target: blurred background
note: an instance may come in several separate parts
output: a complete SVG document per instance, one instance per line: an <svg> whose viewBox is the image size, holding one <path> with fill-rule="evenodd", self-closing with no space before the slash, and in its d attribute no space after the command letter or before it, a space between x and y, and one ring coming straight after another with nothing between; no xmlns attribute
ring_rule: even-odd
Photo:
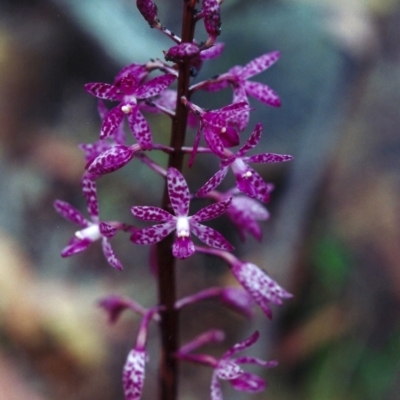
<svg viewBox="0 0 400 400"><path fill-rule="evenodd" d="M212 327L227 330L226 344L209 350L217 355L258 328L263 336L253 353L264 359L279 359L279 368L258 372L269 380L269 390L252 398L282 400L397 400L400 392L400 201L400 2L395 0L229 0L222 5L222 41L227 44L223 56L206 64L196 80L207 78L273 50L281 50L281 61L252 80L266 83L281 95L281 109L267 108L256 101L249 129L260 120L264 125L262 148L257 150L293 154L295 161L283 165L254 167L276 187L270 205L271 219L263 224L264 240L260 244L251 237L242 245L227 219L221 218L214 225L234 243L238 256L261 266L295 296L275 312L271 322L258 312L251 322L209 301L182 312L181 333L183 342ZM83 90L84 82L111 82L116 72L126 64L160 57L171 43L143 21L132 0L1 0L0 9L0 400L101 400L122 399L121 370L136 333L139 318L128 312L112 327L96 304L99 298L112 293L130 296L148 308L156 302L156 289L148 265L148 248L131 245L126 235L118 234L111 244L126 268L120 274L108 266L97 243L80 255L63 260L59 253L77 228L56 214L51 203L58 198L69 202L87 215L80 183L85 160L77 145L97 140L100 126L95 99ZM132 205L161 204L162 180L136 160L121 170L98 181L101 219L134 222L129 210ZM215 284L236 284L225 265L217 260L197 255L178 265L181 297ZM181 379L181 400L208 399L211 371L203 367L185 366ZM157 328L150 330L149 353L144 399L156 399ZM217 164L208 156L198 156L194 168L187 172L189 186L195 191L212 175ZM157 2L162 23L179 34L181 13L175 2ZM213 95L198 94L193 100L207 109L220 107L230 102L230 90ZM150 119L155 140L168 144L169 121L161 115ZM225 397L234 400L251 396L237 393L224 384ZM205 34L199 26L197 40L204 40ZM222 188L227 190L234 182L227 179ZM166 157L153 155L160 164Z"/></svg>

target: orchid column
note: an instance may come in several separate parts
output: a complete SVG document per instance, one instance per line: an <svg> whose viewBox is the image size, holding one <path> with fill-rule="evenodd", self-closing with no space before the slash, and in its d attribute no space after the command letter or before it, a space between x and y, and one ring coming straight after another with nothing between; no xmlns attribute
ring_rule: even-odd
<svg viewBox="0 0 400 400"><path fill-rule="evenodd" d="M248 96L252 96L264 104L275 107L280 105L279 97L270 87L248 79L272 66L279 58L279 52L269 52L253 60L244 66L236 66L217 77L192 84L204 61L219 57L225 46L215 41L221 30L220 7L222 0L203 0L199 10L197 0L182 0L183 12L181 37L177 36L162 25L157 17L157 8L152 0L137 0L137 7L149 25L169 37L175 44L163 54L165 61L154 59L145 64L131 64L122 69L116 76L112 84L92 83L85 85L86 91L99 99L99 113L102 120L100 140L92 144L81 144L87 162L82 181L83 194L86 198L90 221L69 204L59 200L55 202L56 211L68 220L81 226L62 253L63 258L83 251L94 242L100 239L106 260L114 268L122 270L123 266L112 249L110 241L118 231L129 233L131 242L137 245L150 245L157 255L158 304L144 307L135 300L113 295L101 300L100 304L109 314L110 322L115 323L123 311L130 310L141 316L141 322L136 340L123 368L123 384L126 400L141 399L145 375L147 333L150 323L159 323L161 340L159 400L176 400L178 384L178 362L189 362L213 368L210 387L211 400L222 400L221 380L227 380L237 391L260 392L266 385L263 379L242 370L241 364L254 364L270 368L277 365L277 361L266 361L253 357L232 357L238 352L251 346L260 336L258 332L233 346L219 359L205 354L193 354L193 351L206 344L224 340L224 332L210 328L182 347L178 342L178 313L182 308L207 299L217 300L248 318L252 316L254 304L258 304L268 318L272 317L270 304L280 305L283 299L292 297L254 263L240 260L233 255L234 248L221 234L203 223L225 214L229 217L243 240L246 232L261 240L259 221L266 220L269 214L262 204L269 201L273 185L267 182L248 164L285 162L292 158L287 155L264 153L247 156L259 143L262 133L261 123L256 125L246 140L241 137L249 123L250 106ZM134 205L130 210L136 219L156 223L145 228L139 228L123 221L101 221L97 197L97 183L103 175L114 172L130 162L141 162L165 179L161 207ZM212 287L182 299L176 299L175 259L187 259L196 252L214 256L227 264L241 287ZM189 166L196 169L196 157L217 157L220 161L220 168L212 177L204 177L204 185L193 192L181 172L186 154ZM225 88L233 88L233 102L217 110L207 110L191 101L192 94L200 90L215 92ZM170 146L155 143L145 115L149 112L161 113L171 120ZM231 168L236 180L236 186L225 193L218 191L218 187ZM190 214L190 203L200 197L208 199L210 204L194 214ZM202 20L208 36L202 43L194 39L195 25ZM168 166L158 165L149 155L155 151L162 151L168 154ZM198 123L197 133L189 140L194 146L185 146L186 127ZM125 118L135 141L129 145L125 136L124 124ZM103 101L118 102L109 108ZM195 244L191 236L196 237L203 245ZM148 77L153 72L157 73L157 77ZM237 151L231 150L243 143ZM176 84L176 91L170 88Z"/></svg>

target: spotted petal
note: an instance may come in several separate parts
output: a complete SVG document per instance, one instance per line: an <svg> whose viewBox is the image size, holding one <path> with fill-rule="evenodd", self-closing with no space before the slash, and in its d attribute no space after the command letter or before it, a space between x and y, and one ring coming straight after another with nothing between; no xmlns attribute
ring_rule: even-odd
<svg viewBox="0 0 400 400"><path fill-rule="evenodd" d="M124 113L121 109L121 108L122 107L118 106L110 110L104 119L102 124L100 136L100 139L104 139L114 134L121 124L123 119Z"/></svg>
<svg viewBox="0 0 400 400"><path fill-rule="evenodd" d="M221 250L232 251L234 248L220 233L209 227L200 224L193 220L190 220L190 229L201 241L205 243L211 247L221 249Z"/></svg>
<svg viewBox="0 0 400 400"><path fill-rule="evenodd" d="M108 100L121 101L123 96L121 90L116 86L110 84L104 83L89 83L84 85L85 90L89 93L93 95L98 98Z"/></svg>
<svg viewBox="0 0 400 400"><path fill-rule="evenodd" d="M107 238L111 238L114 237L117 231L115 227L107 223L103 222L102 221L99 225L99 228L101 235Z"/></svg>
<svg viewBox="0 0 400 400"><path fill-rule="evenodd" d="M123 385L125 397L126 400L139 400L142 394L145 376L145 366L147 355L145 350L132 349L129 353L125 364L123 370Z"/></svg>
<svg viewBox="0 0 400 400"><path fill-rule="evenodd" d="M175 221L169 221L162 224L155 225L147 228L141 229L134 231L130 238L131 241L137 244L145 245L159 242L176 228L176 224Z"/></svg>
<svg viewBox="0 0 400 400"><path fill-rule="evenodd" d="M173 245L173 248L172 252L174 256L175 257L181 259L185 259L189 257L194 254L195 250L195 246L190 237L177 237Z"/></svg>
<svg viewBox="0 0 400 400"><path fill-rule="evenodd" d="M266 315L271 319L271 311L267 303L272 303L278 305L282 304L282 299L291 297L293 296L281 287L256 265L251 263L236 264L232 269L232 271L236 278L248 292L256 303L260 306Z"/></svg>
<svg viewBox="0 0 400 400"><path fill-rule="evenodd" d="M235 390L247 392L252 393L257 393L262 391L266 389L266 384L265 380L258 376L251 373L245 372L240 376L229 381Z"/></svg>
<svg viewBox="0 0 400 400"><path fill-rule="evenodd" d="M116 144L112 146L107 150L94 159L93 162L88 165L87 170L89 172L98 175L102 175L110 173L117 170L121 168L129 162L133 157L135 153L135 149L134 148Z"/></svg>
<svg viewBox="0 0 400 400"><path fill-rule="evenodd" d="M275 107L280 107L281 103L280 99L276 92L274 91L268 86L258 82L247 81L246 80L244 84L247 94L252 96L265 104Z"/></svg>
<svg viewBox="0 0 400 400"><path fill-rule="evenodd" d="M220 137L219 138L219 133L218 130L221 130L212 126L205 126L204 129L204 137L206 141L207 144L212 151L212 152L218 156L223 158L224 156L224 145Z"/></svg>
<svg viewBox="0 0 400 400"><path fill-rule="evenodd" d="M248 157L243 158L244 162L259 163L275 163L289 161L293 159L293 157L289 155L285 155L272 153L263 153L261 154L255 155Z"/></svg>
<svg viewBox="0 0 400 400"><path fill-rule="evenodd" d="M262 132L262 126L259 122L255 127L252 133L249 138L246 142L239 150L236 154L237 157L241 157L245 154L250 150L257 146L260 140Z"/></svg>
<svg viewBox="0 0 400 400"><path fill-rule="evenodd" d="M229 358L241 351L253 345L258 339L260 335L258 331L255 331L250 337L238 343L237 343L228 350L223 356L224 359Z"/></svg>
<svg viewBox="0 0 400 400"><path fill-rule="evenodd" d="M147 76L148 72L145 65L141 64L133 63L121 69L115 77L114 81L114 85L118 85L120 84L122 79L128 76L132 76L136 77L137 80L140 81L145 77Z"/></svg>
<svg viewBox="0 0 400 400"><path fill-rule="evenodd" d="M132 214L137 218L141 220L163 222L167 221L174 220L174 217L168 212L160 208L152 206L135 206L131 208Z"/></svg>
<svg viewBox="0 0 400 400"><path fill-rule="evenodd" d="M73 236L67 246L62 250L61 255L63 258L72 256L73 255L77 254L84 251L85 250L93 243L90 239L86 238L82 239L78 239L77 237Z"/></svg>
<svg viewBox="0 0 400 400"><path fill-rule="evenodd" d="M216 373L214 373L212 377L211 385L210 390L211 396L211 400L223 400L222 392L221 389L219 381Z"/></svg>
<svg viewBox="0 0 400 400"><path fill-rule="evenodd" d="M196 194L196 197L203 197L208 193L218 187L226 175L228 171L228 166L222 168L207 181L199 190Z"/></svg>
<svg viewBox="0 0 400 400"><path fill-rule="evenodd" d="M201 60L206 60L213 59L221 55L224 49L225 45L225 44L220 42L218 43L213 43L215 44L211 47L205 50L201 50L200 56Z"/></svg>
<svg viewBox="0 0 400 400"><path fill-rule="evenodd" d="M210 220L216 218L226 212L230 204L231 204L232 198L229 198L229 199L212 204L200 210L190 218L195 221L198 222Z"/></svg>
<svg viewBox="0 0 400 400"><path fill-rule="evenodd" d="M127 115L128 119L129 126L134 136L138 142L144 150L150 150L152 147L152 137L149 125L147 121L141 113L137 107L136 107Z"/></svg>
<svg viewBox="0 0 400 400"><path fill-rule="evenodd" d="M265 183L261 176L254 170L251 167L247 166L246 173L242 174L235 174L236 178L237 184L238 189L249 196L257 199L263 202L268 202L270 198L270 194L269 185Z"/></svg>
<svg viewBox="0 0 400 400"><path fill-rule="evenodd" d="M280 55L280 51L275 51L263 55L251 61L246 65L243 68L240 74L241 79L247 79L258 74L267 69L275 63L279 59Z"/></svg>
<svg viewBox="0 0 400 400"><path fill-rule="evenodd" d="M104 255L110 265L118 270L122 270L123 268L121 263L117 257L116 256L111 246L111 245L106 237L103 237L102 242L102 247Z"/></svg>
<svg viewBox="0 0 400 400"><path fill-rule="evenodd" d="M64 201L60 200L56 200L53 205L55 209L62 217L71 222L81 226L82 227L87 227L91 224L90 223L79 211L68 203Z"/></svg>
<svg viewBox="0 0 400 400"><path fill-rule="evenodd" d="M138 87L134 94L136 98L140 99L144 99L155 96L159 94L170 86L175 80L177 77L171 74L166 74L157 77L149 81Z"/></svg>
<svg viewBox="0 0 400 400"><path fill-rule="evenodd" d="M97 194L96 184L94 180L90 178L89 174L84 174L82 181L82 187L84 196L86 200L87 206L88 211L91 217L93 222L99 222L99 212Z"/></svg>
<svg viewBox="0 0 400 400"><path fill-rule="evenodd" d="M190 198L190 194L189 189L185 180L183 176L177 169L173 168L169 168L167 172L167 179L168 191L172 207L174 211L176 216L187 216L189 211Z"/></svg>

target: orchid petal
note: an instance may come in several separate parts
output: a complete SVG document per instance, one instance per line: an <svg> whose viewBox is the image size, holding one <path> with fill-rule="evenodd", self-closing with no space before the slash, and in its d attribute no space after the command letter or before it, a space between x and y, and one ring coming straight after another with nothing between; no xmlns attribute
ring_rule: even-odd
<svg viewBox="0 0 400 400"><path fill-rule="evenodd" d="M218 135L218 132L216 128L211 126L209 127L205 127L204 132L204 137L205 139L207 144L212 151L212 152L218 156L223 158L224 156L224 146L222 142L222 141Z"/></svg>
<svg viewBox="0 0 400 400"><path fill-rule="evenodd" d="M96 184L94 180L89 177L88 174L84 174L82 181L83 194L86 200L87 206L88 211L91 217L93 222L98 223L99 221L99 212L97 194Z"/></svg>
<svg viewBox="0 0 400 400"><path fill-rule="evenodd" d="M194 254L195 250L195 248L194 244L190 238L191 237L177 237L173 245L172 254L173 252L174 257L181 259L185 259Z"/></svg>
<svg viewBox="0 0 400 400"><path fill-rule="evenodd" d="M201 241L205 243L211 247L221 249L221 250L232 251L234 248L220 233L209 227L200 224L193 220L190 220L190 229Z"/></svg>
<svg viewBox="0 0 400 400"><path fill-rule="evenodd" d="M265 390L266 386L265 380L258 376L251 373L245 372L240 376L231 380L230 379L230 383L235 390L248 392L251 393L257 393Z"/></svg>
<svg viewBox="0 0 400 400"><path fill-rule="evenodd" d="M107 137L112 136L119 127L122 122L124 114L125 113L121 110L121 106L117 106L110 110L104 119L102 124L100 136L100 139L104 139Z"/></svg>
<svg viewBox="0 0 400 400"><path fill-rule="evenodd" d="M270 193L269 186L264 181L260 175L254 170L248 166L245 173L235 174L236 178L237 184L238 189L249 196L257 199L265 203L269 201L270 197Z"/></svg>
<svg viewBox="0 0 400 400"><path fill-rule="evenodd" d="M138 142L144 150L151 150L152 146L152 137L149 125L147 121L141 113L137 107L136 107L127 115L129 126L134 136Z"/></svg>
<svg viewBox="0 0 400 400"><path fill-rule="evenodd" d="M65 219L82 227L87 227L91 224L90 223L79 211L68 203L64 201L60 200L56 200L53 205L54 205L55 210Z"/></svg>
<svg viewBox="0 0 400 400"><path fill-rule="evenodd" d="M236 378L243 374L244 372L241 368L235 361L227 359L228 360L222 359L221 359L216 369L216 373L219 379L227 380L231 380Z"/></svg>
<svg viewBox="0 0 400 400"><path fill-rule="evenodd" d="M114 268L118 270L122 270L123 268L121 263L117 257L116 256L111 246L111 245L106 237L103 237L102 242L102 247L105 258L106 258L108 263Z"/></svg>
<svg viewBox="0 0 400 400"><path fill-rule="evenodd" d="M135 206L131 208L132 214L137 218L141 220L163 222L167 221L174 220L174 217L168 212L160 208L152 206Z"/></svg>
<svg viewBox="0 0 400 400"><path fill-rule="evenodd" d="M140 81L149 74L148 73L148 72L145 65L141 64L133 63L121 69L115 77L114 81L114 85L116 85L120 84L121 80L127 76L131 75L136 77L138 81Z"/></svg>
<svg viewBox="0 0 400 400"><path fill-rule="evenodd" d="M142 350L133 349L129 352L123 371L123 385L125 397L126 400L139 400L141 396L143 390L145 375L145 364L147 356L146 351Z"/></svg>
<svg viewBox="0 0 400 400"><path fill-rule="evenodd" d="M285 155L272 153L264 153L256 155L244 158L246 162L257 163L273 163L284 162L289 161L293 159L293 157L289 155Z"/></svg>
<svg viewBox="0 0 400 400"><path fill-rule="evenodd" d="M244 84L247 94L252 96L263 103L275 107L280 107L281 103L280 99L276 92L268 86L258 82L247 81L246 80Z"/></svg>
<svg viewBox="0 0 400 400"><path fill-rule="evenodd" d="M251 346L258 340L260 335L258 331L255 331L250 337L238 343L237 343L233 346L223 355L223 359L232 357L232 356L241 351Z"/></svg>
<svg viewBox="0 0 400 400"><path fill-rule="evenodd" d="M183 176L177 169L173 168L169 168L167 172L167 179L168 191L172 207L174 211L176 216L187 216L189 211L190 198L190 194L189 189L185 180Z"/></svg>
<svg viewBox="0 0 400 400"><path fill-rule="evenodd" d="M280 51L275 51L263 55L251 61L243 67L240 75L241 79L247 79L256 75L267 69L275 63L279 59L280 55Z"/></svg>
<svg viewBox="0 0 400 400"><path fill-rule="evenodd" d="M164 223L152 226L147 228L141 229L134 231L130 238L130 240L136 244L144 245L156 243L160 241L175 229L176 225L175 221L168 221Z"/></svg>
<svg viewBox="0 0 400 400"><path fill-rule="evenodd" d="M273 280L262 270L254 264L250 263L242 263L236 265L231 269L236 278L248 292L256 303L260 306L268 317L271 318L271 311L267 303L272 303L278 305L282 304L282 299L292 297L292 295L285 290Z"/></svg>
<svg viewBox="0 0 400 400"><path fill-rule="evenodd" d="M226 175L228 171L228 166L222 168L207 181L199 190L196 194L196 197L203 197L208 193L218 187Z"/></svg>
<svg viewBox="0 0 400 400"><path fill-rule="evenodd" d="M235 359L236 363L241 364L251 364L260 366L268 368L272 368L277 366L279 362L275 360L269 361L262 360L256 357L247 356L243 356Z"/></svg>
<svg viewBox="0 0 400 400"><path fill-rule="evenodd" d="M166 74L157 77L143 84L137 88L134 94L136 98L141 99L146 99L157 95L169 87L175 80L177 76L170 74Z"/></svg>
<svg viewBox="0 0 400 400"><path fill-rule="evenodd" d="M114 237L117 231L117 229L113 226L107 223L103 222L102 221L99 225L99 228L101 235L107 238L110 238Z"/></svg>
<svg viewBox="0 0 400 400"><path fill-rule="evenodd" d="M193 221L200 222L210 220L216 218L226 212L231 202L232 198L229 198L229 199L215 203L204 208L200 210L195 214L191 217Z"/></svg>
<svg viewBox="0 0 400 400"><path fill-rule="evenodd" d="M212 377L211 385L210 389L211 395L211 400L223 400L222 392L221 389L219 381L216 373L214 373Z"/></svg>
<svg viewBox="0 0 400 400"><path fill-rule="evenodd" d="M211 47L207 49L201 51L200 56L201 60L208 60L213 59L221 55L224 49L225 45L225 44L220 42L218 43L213 43L215 44Z"/></svg>
<svg viewBox="0 0 400 400"><path fill-rule="evenodd" d="M93 95L98 98L108 100L121 101L123 96L120 89L117 86L105 83L89 83L84 85L85 90L89 93Z"/></svg>
<svg viewBox="0 0 400 400"><path fill-rule="evenodd" d="M262 126L259 122L255 127L252 133L249 138L246 142L239 150L236 154L237 157L241 157L245 154L250 150L257 146L260 140L262 132Z"/></svg>
<svg viewBox="0 0 400 400"><path fill-rule="evenodd" d="M62 250L61 255L64 258L80 253L87 249L87 248L94 242L87 238L81 239L79 239L75 236L71 238L71 239L67 246Z"/></svg>
<svg viewBox="0 0 400 400"><path fill-rule="evenodd" d="M131 147L116 144L112 146L107 150L94 159L92 163L91 162L87 168L88 172L98 175L102 175L110 173L119 169L126 165L134 156L135 152Z"/></svg>

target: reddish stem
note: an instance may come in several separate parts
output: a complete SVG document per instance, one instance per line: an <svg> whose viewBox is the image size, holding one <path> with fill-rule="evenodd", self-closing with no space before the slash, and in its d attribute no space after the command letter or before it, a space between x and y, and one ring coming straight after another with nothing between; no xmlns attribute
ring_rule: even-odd
<svg viewBox="0 0 400 400"><path fill-rule="evenodd" d="M178 361L174 355L179 347L178 326L178 311L174 306L176 299L175 264L175 259L172 254L173 236L171 235L158 244L157 248L158 268L158 282L159 304L164 310L160 312L161 318L160 326L161 332L161 347L159 400L176 400L178 385ZM173 150L169 158L168 167L173 167L182 171L184 153L181 151L185 138L188 112L186 108L180 101L181 96L189 97L190 69L190 61L179 64L179 76L178 81L176 114L172 121L171 139L170 146ZM184 6L182 32L181 37L183 42L192 42L194 37L195 19L194 1L184 0ZM167 210L170 202L166 185L165 184L162 204L162 208Z"/></svg>

